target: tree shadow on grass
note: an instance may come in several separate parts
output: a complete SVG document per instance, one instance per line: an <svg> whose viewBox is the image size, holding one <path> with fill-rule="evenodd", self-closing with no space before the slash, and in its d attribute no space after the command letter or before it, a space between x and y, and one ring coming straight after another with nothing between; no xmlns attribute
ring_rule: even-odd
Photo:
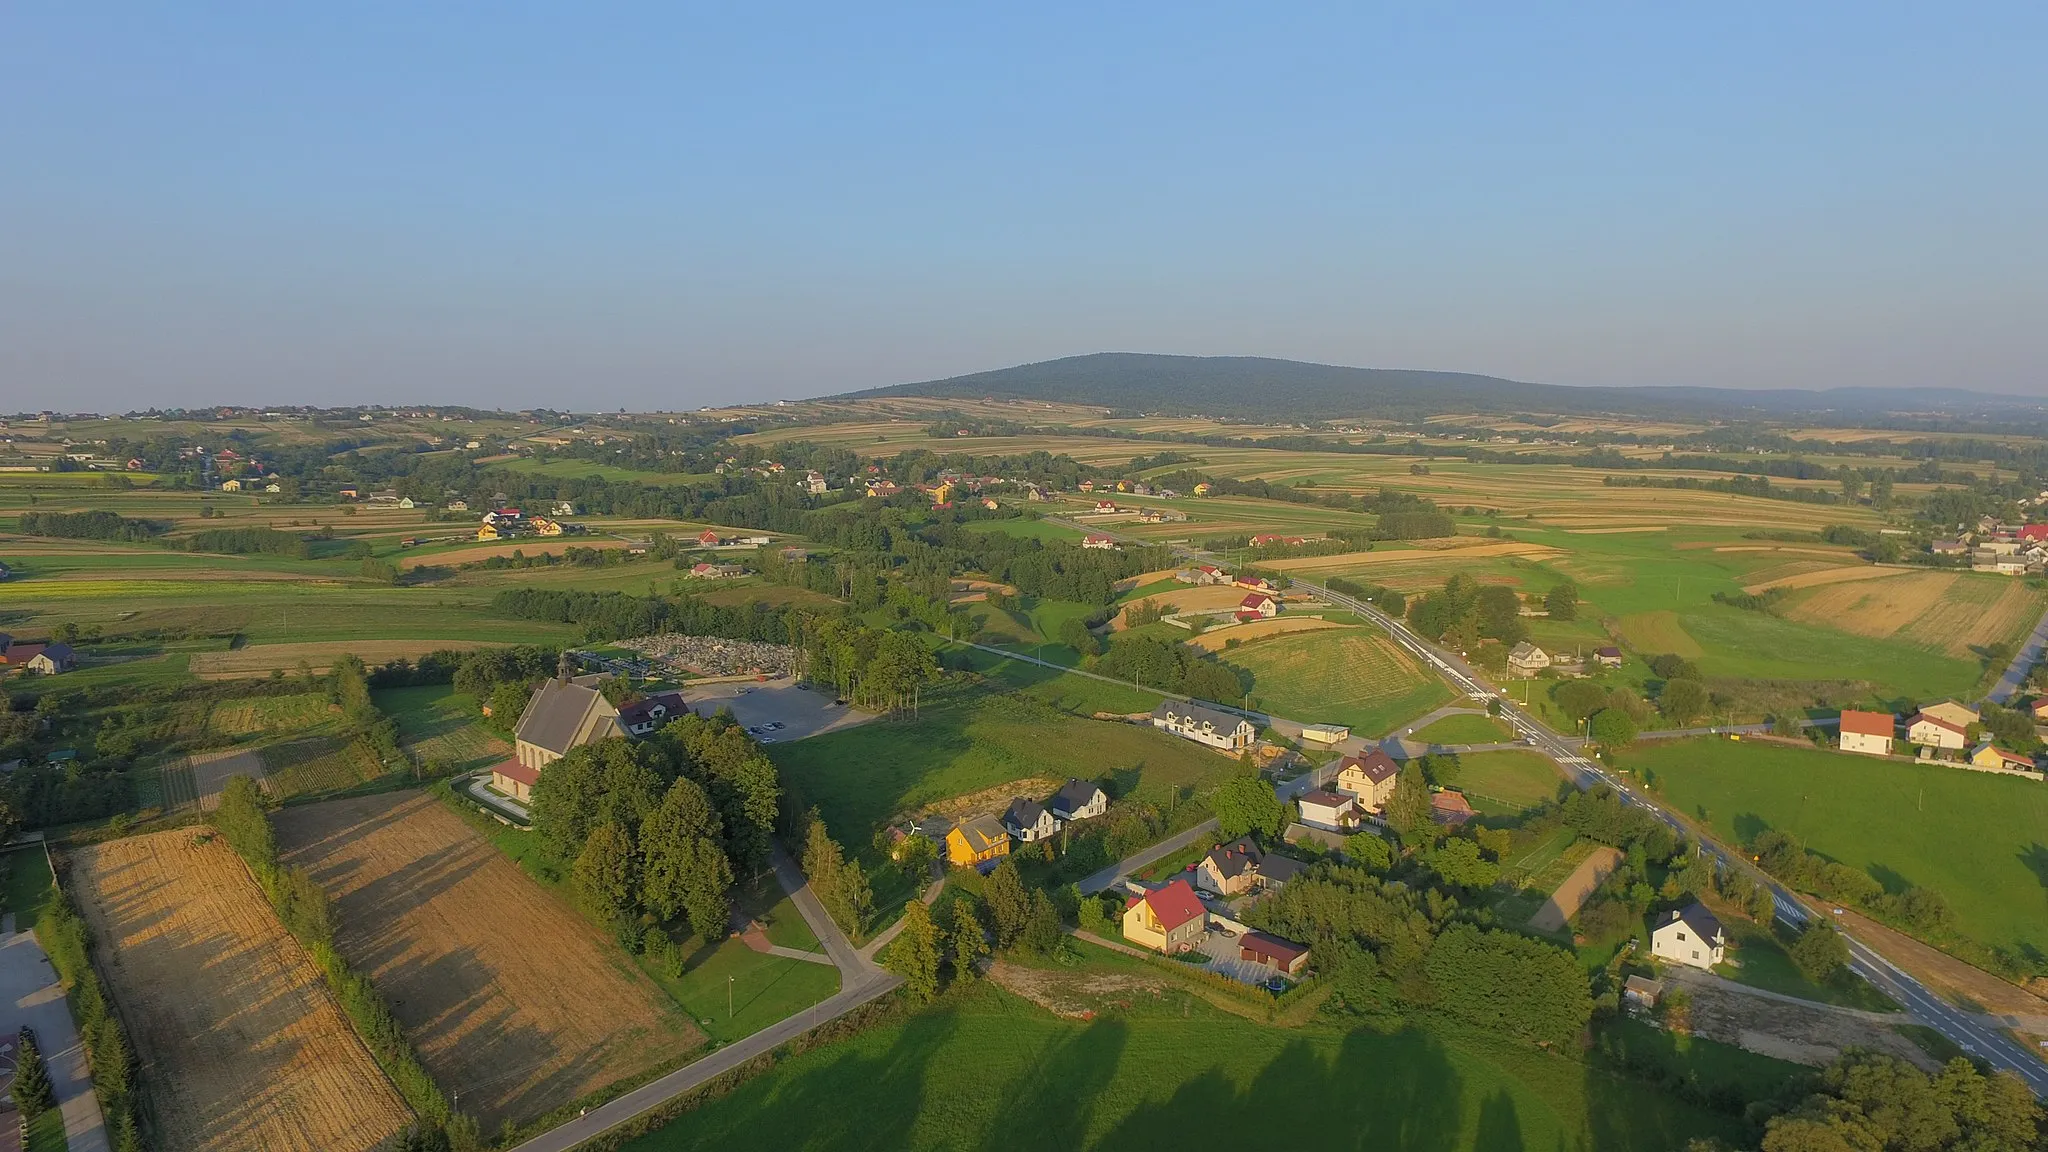
<svg viewBox="0 0 2048 1152"><path fill-rule="evenodd" d="M2036 842L2017 854L2017 858L2036 878L2044 890L2048 893L2048 845Z"/></svg>
<svg viewBox="0 0 2048 1152"><path fill-rule="evenodd" d="M1117 1020L1101 1020L1051 1047L1028 1071L1017 1079L993 1111L993 1122L980 1144L988 1152L1008 1152L1020 1146L1020 1137L1027 1132L1030 1146L1066 1149L1083 1148L1093 1112L1116 1071L1128 1042L1128 1024Z"/></svg>

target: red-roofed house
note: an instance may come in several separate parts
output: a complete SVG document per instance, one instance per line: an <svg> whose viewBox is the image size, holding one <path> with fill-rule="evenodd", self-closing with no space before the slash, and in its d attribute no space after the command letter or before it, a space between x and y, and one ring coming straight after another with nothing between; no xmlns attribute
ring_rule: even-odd
<svg viewBox="0 0 2048 1152"><path fill-rule="evenodd" d="M1256 592L1247 595L1243 598L1235 613L1236 619L1241 622L1272 618L1280 613L1280 603L1272 597L1263 593Z"/></svg>
<svg viewBox="0 0 2048 1152"><path fill-rule="evenodd" d="M1160 887L1130 899L1123 915L1123 932L1126 939L1164 953L1184 952L1193 948L1203 935L1207 925L1207 911L1186 879L1177 878Z"/></svg>
<svg viewBox="0 0 2048 1152"><path fill-rule="evenodd" d="M532 787L538 782L540 770L511 759L493 766L490 787L497 792L522 802L530 801Z"/></svg>
<svg viewBox="0 0 2048 1152"><path fill-rule="evenodd" d="M1922 711L1910 718L1907 723L1908 739L1911 743L1940 749L1961 750L1966 745L1967 729L1950 721Z"/></svg>
<svg viewBox="0 0 2048 1152"><path fill-rule="evenodd" d="M1085 535L1082 546L1087 549L1116 550L1118 546L1114 537L1102 534L1092 533Z"/></svg>
<svg viewBox="0 0 2048 1152"><path fill-rule="evenodd" d="M1102 500L1096 502L1094 511L1098 513L1113 513L1117 511L1117 507L1113 501Z"/></svg>
<svg viewBox="0 0 2048 1152"><path fill-rule="evenodd" d="M1841 750L1875 755L1886 755L1891 752L1896 724L1893 714L1845 709L1841 711L1838 744Z"/></svg>
<svg viewBox="0 0 2048 1152"><path fill-rule="evenodd" d="M1299 976L1305 967L1309 952L1308 945L1299 944L1260 931L1250 931L1245 933L1240 942L1240 959L1249 963L1265 964L1290 977Z"/></svg>
<svg viewBox="0 0 2048 1152"><path fill-rule="evenodd" d="M2035 543L2048 543L2048 523L2030 523L2022 526L2018 532L2018 539L2024 542Z"/></svg>
<svg viewBox="0 0 2048 1152"><path fill-rule="evenodd" d="M698 546L709 548L719 546L721 541L716 531L707 528L697 536Z"/></svg>

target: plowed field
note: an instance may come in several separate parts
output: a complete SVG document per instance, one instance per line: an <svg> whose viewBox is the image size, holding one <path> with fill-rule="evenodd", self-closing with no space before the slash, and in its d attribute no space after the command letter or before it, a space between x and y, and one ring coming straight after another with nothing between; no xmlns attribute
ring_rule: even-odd
<svg viewBox="0 0 2048 1152"><path fill-rule="evenodd" d="M285 809L275 819L285 862L306 866L334 899L341 930L336 945L382 991L434 1079L490 1132L504 1120L525 1121L647 1069L671 1062L702 1043L702 1035L682 1011L585 920L532 880L451 810L419 793L390 793Z"/></svg>
<svg viewBox="0 0 2048 1152"><path fill-rule="evenodd" d="M104 970L133 1038L157 1122L158 1147L174 1152L321 1152L366 1150L405 1124L407 1112L333 1001L312 962L281 926L238 857L218 838L202 843L190 828L90 845L73 854L75 891L106 961Z"/></svg>

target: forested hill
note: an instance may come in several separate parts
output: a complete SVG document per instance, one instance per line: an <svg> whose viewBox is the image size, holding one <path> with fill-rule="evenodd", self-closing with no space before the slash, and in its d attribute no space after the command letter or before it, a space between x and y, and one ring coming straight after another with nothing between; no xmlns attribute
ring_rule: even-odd
<svg viewBox="0 0 2048 1152"><path fill-rule="evenodd" d="M1411 418L1454 411L1573 413L1611 413L1657 417L1751 418L1797 414L1875 415L1890 412L1967 414L2018 407L2041 408L2042 401L1945 389L1904 390L1846 387L1826 391L1576 387L1523 382L1467 373L1346 367L1258 357L1203 357L1126 353L1095 353L920 383L891 386L851 394L855 397L902 395L973 398L986 396L1096 405L1145 412L1193 413L1268 421L1369 417Z"/></svg>

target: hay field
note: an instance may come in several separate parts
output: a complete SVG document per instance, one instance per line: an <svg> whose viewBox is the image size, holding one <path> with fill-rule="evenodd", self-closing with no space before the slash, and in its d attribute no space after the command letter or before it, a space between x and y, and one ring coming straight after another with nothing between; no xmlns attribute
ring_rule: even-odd
<svg viewBox="0 0 2048 1152"><path fill-rule="evenodd" d="M1131 608L1159 605L1170 611L1186 612L1217 611L1236 607L1251 592L1247 589L1231 586L1210 585L1206 586L1181 586L1169 591L1142 597L1123 605L1110 624L1113 631L1125 629L1126 614Z"/></svg>
<svg viewBox="0 0 2048 1152"><path fill-rule="evenodd" d="M374 780L387 773L374 747L361 737L318 735L264 745L258 752L267 775L266 792L282 799L346 790Z"/></svg>
<svg viewBox="0 0 2048 1152"><path fill-rule="evenodd" d="M1670 653L1689 659L1697 659L1706 653L1696 639L1687 633L1676 611L1661 610L1633 614L1622 618L1619 622L1624 636L1631 647L1638 651L1655 654Z"/></svg>
<svg viewBox="0 0 2048 1152"><path fill-rule="evenodd" d="M1546 545L1524 541L1507 541L1433 548L1422 547L1351 553L1263 562L1258 566L1288 573L1300 573L1311 576L1323 572L1339 572L1421 561L1434 564L1449 562L1515 556L1539 561L1553 558L1562 554L1559 550Z"/></svg>
<svg viewBox="0 0 2048 1152"><path fill-rule="evenodd" d="M284 809L275 819L285 863L306 866L334 899L341 928L336 947L383 992L432 1076L490 1131L506 1120L525 1121L633 1075L670 1063L704 1042L693 1022L586 921L537 884L450 809L428 796L407 791Z"/></svg>
<svg viewBox="0 0 2048 1152"><path fill-rule="evenodd" d="M413 659L439 649L470 649L503 646L508 642L449 639L407 639L399 640L321 641L292 644L266 644L219 652L194 653L190 659L191 671L204 678L227 678L268 674L272 670L295 671L300 661L306 661L316 673L327 671L338 658L353 654L372 666L400 658Z"/></svg>
<svg viewBox="0 0 2048 1152"><path fill-rule="evenodd" d="M1190 646L1208 652L1221 651L1234 642L1247 643L1253 640L1291 633L1348 627L1328 620L1305 616L1284 616L1211 629L1185 642Z"/></svg>
<svg viewBox="0 0 2048 1152"><path fill-rule="evenodd" d="M1745 592L1758 593L1772 587L1781 588L1789 591L1841 583L1879 579L1895 574L1896 569L1879 568L1871 563L1829 567L1771 580L1759 580L1752 576L1752 582L1744 586Z"/></svg>
<svg viewBox="0 0 2048 1152"><path fill-rule="evenodd" d="M1899 637L1926 648L1959 657L1969 656L1974 648L2014 638L2032 624L2041 610L2042 595L2019 581L1997 576L1978 576L1954 571L1893 572L1884 579L1826 585L1800 598L1785 611L1788 618L1837 628L1871 638Z"/></svg>
<svg viewBox="0 0 2048 1152"><path fill-rule="evenodd" d="M1376 629L1354 627L1277 636L1225 650L1223 661L1253 674L1253 707L1304 722L1347 723L1357 734L1375 738L1455 697L1451 689Z"/></svg>
<svg viewBox="0 0 2048 1152"><path fill-rule="evenodd" d="M332 1000L317 969L277 920L239 858L218 838L202 843L188 827L84 847L72 855L74 890L105 958L102 968L132 1034L156 1126L157 1147L176 1152L353 1152L370 1148L405 1124L409 1114Z"/></svg>

